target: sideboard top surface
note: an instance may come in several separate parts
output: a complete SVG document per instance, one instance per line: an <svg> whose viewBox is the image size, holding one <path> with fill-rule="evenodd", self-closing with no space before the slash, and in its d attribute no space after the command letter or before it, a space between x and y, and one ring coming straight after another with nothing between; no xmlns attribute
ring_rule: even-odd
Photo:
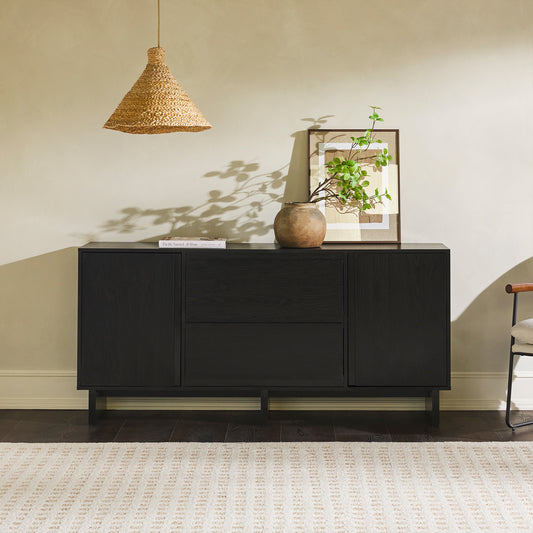
<svg viewBox="0 0 533 533"><path fill-rule="evenodd" d="M319 248L298 249L288 248L281 248L279 245L270 243L228 243L226 249L188 248L166 248L160 249L157 242L90 242L79 248L83 250L157 250L164 253L180 251L195 252L199 250L213 252L215 251L222 252L230 250L257 251L272 251L282 253L301 253L327 251L429 251L433 252L438 251L448 251L447 247L440 243L411 243L389 244L324 244Z"/></svg>

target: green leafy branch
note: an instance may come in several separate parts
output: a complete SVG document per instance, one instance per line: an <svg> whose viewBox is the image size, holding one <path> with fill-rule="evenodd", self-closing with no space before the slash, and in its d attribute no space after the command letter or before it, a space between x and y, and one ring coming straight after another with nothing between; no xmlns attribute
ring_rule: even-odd
<svg viewBox="0 0 533 533"><path fill-rule="evenodd" d="M375 138L375 126L377 122L384 122L378 111L382 108L375 106L371 106L372 112L370 116L371 126L366 130L364 135L359 137L351 137L352 142L348 158L336 157L325 165L329 176L311 192L308 202L313 203L323 201L342 212L352 210L363 212L383 203L384 199L392 199L387 189L380 192L377 187L374 192L366 192L370 185L368 168L374 168L379 169L388 165L392 160L392 156L385 147L376 154L367 154L371 144L381 144L382 140Z"/></svg>

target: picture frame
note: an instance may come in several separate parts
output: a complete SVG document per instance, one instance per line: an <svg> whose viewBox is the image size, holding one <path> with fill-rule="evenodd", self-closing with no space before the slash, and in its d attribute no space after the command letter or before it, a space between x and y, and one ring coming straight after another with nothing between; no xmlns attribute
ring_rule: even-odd
<svg viewBox="0 0 533 533"><path fill-rule="evenodd" d="M360 214L355 212L341 213L331 206L326 206L324 201L318 202L317 206L326 217L327 229L324 243L337 243L392 244L401 242L400 193L399 138L399 129L374 129L375 138L380 139L382 143L372 143L367 150L376 151L386 148L392 159L386 167L364 167L369 171L370 191L376 187L381 191L388 190L392 200L384 199L382 204ZM308 162L309 194L326 178L326 163L336 157L346 156L352 143L351 137L360 137L365 135L366 129L308 129Z"/></svg>

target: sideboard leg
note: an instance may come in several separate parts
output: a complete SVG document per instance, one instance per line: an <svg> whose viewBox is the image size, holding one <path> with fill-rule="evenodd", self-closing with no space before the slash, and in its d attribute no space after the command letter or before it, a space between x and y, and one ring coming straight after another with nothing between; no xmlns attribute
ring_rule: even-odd
<svg viewBox="0 0 533 533"><path fill-rule="evenodd" d="M88 421L89 425L96 425L100 411L105 410L106 405L106 401L105 397L99 395L99 393L94 389L89 389L88 415Z"/></svg>
<svg viewBox="0 0 533 533"><path fill-rule="evenodd" d="M431 393L431 422L434 427L439 427L440 409L440 398L439 393L440 393L439 389L433 389Z"/></svg>
<svg viewBox="0 0 533 533"><path fill-rule="evenodd" d="M260 401L261 411L261 419L265 424L268 420L268 405L269 399L268 390L262 390L261 393Z"/></svg>

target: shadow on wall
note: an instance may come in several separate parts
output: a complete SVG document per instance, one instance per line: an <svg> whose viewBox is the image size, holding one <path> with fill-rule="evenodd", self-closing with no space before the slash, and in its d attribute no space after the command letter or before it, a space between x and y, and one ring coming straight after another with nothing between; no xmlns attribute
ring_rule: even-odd
<svg viewBox="0 0 533 533"><path fill-rule="evenodd" d="M454 372L501 372L506 373L508 369L513 297L505 292L505 285L509 283L533 282L533 258L530 258L508 271L495 281L474 299L466 309L451 325L451 346L452 368ZM519 295L518 315L517 320L533 317L533 294L526 294ZM493 383L501 389L491 391L491 396L495 399L506 401L506 380L494 380ZM472 397L477 397L476 391L470 391ZM455 385L452 381L452 390Z"/></svg>
<svg viewBox="0 0 533 533"><path fill-rule="evenodd" d="M72 247L0 266L0 294L2 295L0 307L0 370L76 370L77 310L77 248Z"/></svg>
<svg viewBox="0 0 533 533"><path fill-rule="evenodd" d="M280 201L282 188L287 178L285 171L288 165L271 172L259 173L259 164L240 160L230 161L225 169L206 173L203 177L234 181L235 185L230 193L214 190L209 191L207 200L196 206L186 206L157 209L144 209L137 207L127 207L120 211L120 218L109 220L101 226L100 231L127 234L133 233L151 226L161 227L159 233L153 236L150 240L168 236L192 237L197 236L224 237L231 241L240 240L247 242L254 237L267 234L272 226L261 220L260 213L270 204Z"/></svg>
<svg viewBox="0 0 533 533"><path fill-rule="evenodd" d="M145 240L153 240L168 236L178 236L185 237L204 236L224 238L234 242L251 242L254 237L266 235L272 228L272 223L268 224L260 216L268 205L278 203L280 209L282 202L303 201L307 198L308 190L307 176L307 129L295 132L291 136L294 140L290 163L271 172L260 172L259 163L235 160L228 163L224 169L212 171L204 174L203 178L235 182L233 189L229 194L216 189L209 191L207 200L196 206L186 206L157 209L143 209L139 207L126 207L121 210L119 218L108 220L99 228L99 232L129 234L144 230L149 226L159 226L161 231ZM320 128L333 114L321 117L300 119L312 128ZM85 235L86 240L92 240L92 236ZM285 185L284 194L280 191Z"/></svg>
<svg viewBox="0 0 533 533"><path fill-rule="evenodd" d="M308 152L308 129L295 131L291 136L294 140L293 149L291 157L283 202L287 202L306 201L309 194ZM329 118L333 118L336 115L326 115L316 118L302 118L301 121L304 122L309 129L318 129L326 125Z"/></svg>

